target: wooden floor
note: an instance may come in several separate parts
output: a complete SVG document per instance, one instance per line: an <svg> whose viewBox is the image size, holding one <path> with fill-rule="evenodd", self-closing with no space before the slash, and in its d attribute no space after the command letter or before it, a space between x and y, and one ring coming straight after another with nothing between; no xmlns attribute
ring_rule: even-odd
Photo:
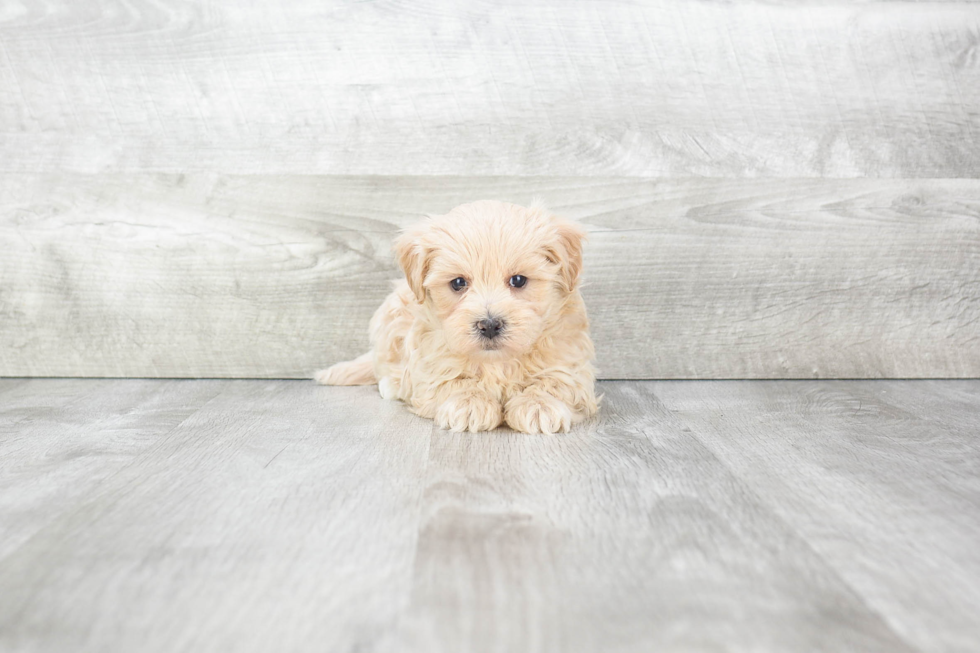
<svg viewBox="0 0 980 653"><path fill-rule="evenodd" d="M444 433L366 388L327 388L299 381L47 380L0 380L0 650L7 651L724 651L980 651L980 381L831 381L605 382L602 417L564 436L528 436L505 431L473 435Z"/></svg>

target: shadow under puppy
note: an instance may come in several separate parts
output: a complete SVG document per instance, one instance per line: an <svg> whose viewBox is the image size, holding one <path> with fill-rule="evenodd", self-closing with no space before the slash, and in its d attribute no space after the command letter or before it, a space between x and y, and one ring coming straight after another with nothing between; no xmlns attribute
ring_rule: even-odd
<svg viewBox="0 0 980 653"><path fill-rule="evenodd" d="M441 428L457 431L487 431L505 423L515 430L530 433L567 431L571 425L596 413L594 354L585 307L578 288L582 264L582 243L586 235L581 227L541 210L493 201L481 201L459 206L443 216L432 217L405 231L393 245L405 276L372 317L369 328L372 351L352 361L339 363L314 375L317 382L329 385L364 385L377 383L382 397L405 401L418 416L434 419Z"/></svg>

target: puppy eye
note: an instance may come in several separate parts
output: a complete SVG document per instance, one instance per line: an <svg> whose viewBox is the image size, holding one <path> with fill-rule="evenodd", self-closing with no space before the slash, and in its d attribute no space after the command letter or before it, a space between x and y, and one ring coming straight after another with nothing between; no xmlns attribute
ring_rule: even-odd
<svg viewBox="0 0 980 653"><path fill-rule="evenodd" d="M527 278L522 275L515 275L510 278L509 283L510 287L519 288L524 287L527 282Z"/></svg>
<svg viewBox="0 0 980 653"><path fill-rule="evenodd" d="M450 282L451 290L458 292L467 286L467 281L461 277L457 277Z"/></svg>

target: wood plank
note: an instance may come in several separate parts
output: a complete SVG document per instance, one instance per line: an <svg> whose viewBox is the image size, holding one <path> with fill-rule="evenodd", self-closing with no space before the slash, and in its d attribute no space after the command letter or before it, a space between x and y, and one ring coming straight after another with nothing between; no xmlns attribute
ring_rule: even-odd
<svg viewBox="0 0 980 653"><path fill-rule="evenodd" d="M639 386L688 429L768 506L829 563L902 638L921 651L974 651L980 644L980 626L975 613L980 600L980 491L980 381L888 382L751 382L694 384L662 383Z"/></svg>
<svg viewBox="0 0 980 653"><path fill-rule="evenodd" d="M105 0L7 3L0 19L0 157L3 172L178 172L364 174L791 177L975 177L980 175L980 69L976 65L977 9L972 3L842 2L610 3L599 0L487 3L333 4L310 0L276 3L211 2L203 5L131 0L123 5Z"/></svg>
<svg viewBox="0 0 980 653"><path fill-rule="evenodd" d="M4 392L0 425L7 426L0 454L0 482L15 476L0 498L53 518L0 557L0 645L2 651L201 650L517 651L753 650L758 651L973 651L980 640L973 614L980 582L980 558L975 549L980 512L980 448L976 436L980 388L979 381L751 382L604 382L605 404L599 417L563 436L444 433L366 388L323 388L308 382L244 381L50 380L30 380ZM74 474L73 444L56 441L70 421L74 443L85 443L92 483ZM30 474L77 489L35 499ZM201 407L169 431L164 421L192 404Z"/></svg>
<svg viewBox="0 0 980 653"><path fill-rule="evenodd" d="M69 509L0 561L0 650L106 650L172 651L177 650L294 651L315 647L324 650L367 650L398 614L408 594L417 529L421 484L432 423L415 417L396 404L383 402L367 388L341 389L319 387L310 382L259 382L222 381L220 394L123 469L73 499Z"/></svg>
<svg viewBox="0 0 980 653"><path fill-rule="evenodd" d="M79 497L90 493L145 451L155 446L174 427L218 393L216 382L113 380L25 380L0 395L0 559L21 546L46 526L71 510Z"/></svg>
<svg viewBox="0 0 980 653"><path fill-rule="evenodd" d="M591 318L603 378L785 378L980 377L980 180L656 180L625 178L484 178L171 175L5 175L0 182L0 334L0 376L304 377L328 363L353 357L367 349L366 324L398 273L388 251L393 234L423 214L442 212L461 202L487 197L526 203L537 196L559 213L581 220L589 230L584 293Z"/></svg>
<svg viewBox="0 0 980 653"><path fill-rule="evenodd" d="M560 438L499 432L488 434L433 433L412 597L405 617L389 640L393 649L412 651L647 651L670 650L805 651L912 651L824 561L666 410L636 383L603 384L605 406L599 420Z"/></svg>
<svg viewBox="0 0 980 653"><path fill-rule="evenodd" d="M18 378L0 378L0 394L1 394L14 389L28 382L28 379Z"/></svg>

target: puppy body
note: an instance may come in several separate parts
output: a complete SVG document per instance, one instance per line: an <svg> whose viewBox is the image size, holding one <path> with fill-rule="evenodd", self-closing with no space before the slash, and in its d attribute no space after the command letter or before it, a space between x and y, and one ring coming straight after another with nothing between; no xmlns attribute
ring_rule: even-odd
<svg viewBox="0 0 980 653"><path fill-rule="evenodd" d="M338 364L315 375L317 382L338 385L378 383L382 397L405 401L418 415L434 419L440 427L458 431L489 431L504 422L516 430L530 433L567 431L572 424L596 413L594 354L584 303L578 290L584 234L580 227L538 209L487 201L459 206L445 216L432 218L405 232L394 245L405 276L372 317L369 330L373 350L352 362Z"/></svg>

